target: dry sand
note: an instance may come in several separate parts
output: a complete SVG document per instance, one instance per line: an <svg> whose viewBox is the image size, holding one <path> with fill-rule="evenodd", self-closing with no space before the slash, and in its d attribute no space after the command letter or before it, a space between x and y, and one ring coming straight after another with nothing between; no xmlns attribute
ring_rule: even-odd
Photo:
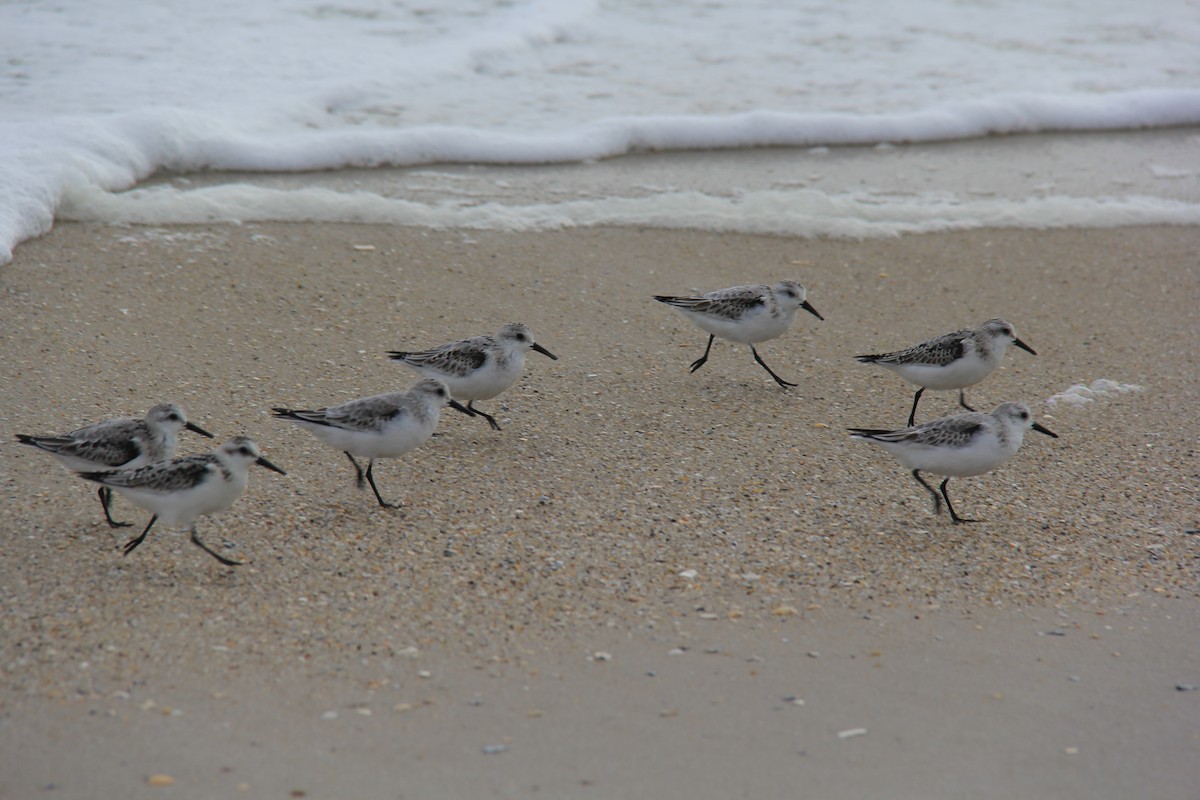
<svg viewBox="0 0 1200 800"><path fill-rule="evenodd" d="M0 581L0 797L638 797L1189 798L1200 782L1200 655L1197 421L1200 404L1200 231L1193 228L971 232L853 243L621 228L516 235L329 224L136 228L64 223L0 269L0 476L6 501ZM119 547L137 529L109 530L90 488L13 436L63 431L113 415L137 415L168 399L217 436L250 434L289 476L255 470L247 494L227 513L200 521L204 540L247 564L227 569L165 527L127 558ZM954 527L891 457L847 438L847 426L902 426L913 394L900 378L852 359L996 316L1008 317L1039 356L1013 350L996 374L967 393L977 408L1020 399L1061 439L1029 435L1021 452L995 474L950 483L958 512L983 521ZM406 504L390 512L356 489L345 457L267 414L271 405L316 406L409 386L416 376L383 353L493 331L509 320L524 320L560 361L531 354L521 383L484 407L505 430L448 411L434 440L375 471L383 493ZM718 343L704 369L688 374L707 337L649 296L799 278L826 322L804 315L788 334L759 348L769 365L800 387L781 391L741 347ZM1145 388L1078 408L1043 404L1053 393L1103 377ZM955 394L926 393L919 418L956 411ZM148 516L118 497L113 514L140 527ZM184 433L180 452L200 452L210 443Z"/></svg>

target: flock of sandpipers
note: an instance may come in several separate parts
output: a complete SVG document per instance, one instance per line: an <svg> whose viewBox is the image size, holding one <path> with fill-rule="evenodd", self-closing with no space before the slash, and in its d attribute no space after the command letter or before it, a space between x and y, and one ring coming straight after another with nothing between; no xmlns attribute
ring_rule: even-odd
<svg viewBox="0 0 1200 800"><path fill-rule="evenodd" d="M1005 402L990 412L975 412L966 402L964 389L980 382L998 366L1010 344L1037 354L1018 338L1011 323L995 318L976 328L948 333L895 352L856 357L861 361L886 367L918 387L906 427L900 430L853 428L851 436L887 449L931 495L938 514L943 497L953 523L974 521L957 515L946 490L950 478L981 475L998 467L1018 451L1029 428L1053 437L1057 435L1033 421L1027 405ZM82 478L99 484L98 495L109 526L126 527L110 515L113 490L153 513L142 533L124 545L126 556L141 544L157 520L189 529L191 541L223 564L241 564L210 549L197 535L196 519L228 509L245 489L251 464L287 474L263 456L254 440L241 436L231 438L211 453L175 458L178 435L184 428L211 438L208 432L188 421L181 407L168 402L151 408L145 417L108 420L56 436L18 435L18 441L50 453ZM494 336L479 336L420 351L390 351L388 355L424 375L408 391L376 395L310 411L275 407L273 415L307 429L325 443L345 453L355 469L358 487L369 485L380 507L396 508L380 495L373 469L376 459L398 457L423 444L433 434L444 406L486 420L493 429L501 429L493 416L475 407L473 403L494 398L516 382L523 372L526 353L533 350L553 359L558 358L536 342L527 325L510 322ZM763 360L754 345L778 337L790 328L800 308L824 320L807 300L805 287L791 280L772 285L744 285L691 297L658 296L654 299L674 307L710 336L704 354L690 365L692 373L706 363L715 337L749 345L754 358L781 387L796 386L777 375ZM959 390L959 402L968 412L914 424L918 404L924 390ZM922 478L922 471L945 476L937 492Z"/></svg>

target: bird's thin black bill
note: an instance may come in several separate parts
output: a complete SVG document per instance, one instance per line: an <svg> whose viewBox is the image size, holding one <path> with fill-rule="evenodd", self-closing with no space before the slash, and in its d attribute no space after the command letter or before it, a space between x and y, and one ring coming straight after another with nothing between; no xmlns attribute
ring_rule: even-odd
<svg viewBox="0 0 1200 800"><path fill-rule="evenodd" d="M188 430L208 438L214 438L213 434L212 434L199 426L191 422L185 423L185 428Z"/></svg>
<svg viewBox="0 0 1200 800"><path fill-rule="evenodd" d="M1028 345L1019 339L1014 339L1014 344L1018 347L1030 353L1030 354L1037 355L1036 351Z"/></svg>
<svg viewBox="0 0 1200 800"><path fill-rule="evenodd" d="M558 357L553 354L545 348L538 344L534 343L530 348L554 360L558 360Z"/></svg>
<svg viewBox="0 0 1200 800"><path fill-rule="evenodd" d="M264 457L259 457L255 463L260 466L264 467L283 475L287 474L285 471L268 460Z"/></svg>

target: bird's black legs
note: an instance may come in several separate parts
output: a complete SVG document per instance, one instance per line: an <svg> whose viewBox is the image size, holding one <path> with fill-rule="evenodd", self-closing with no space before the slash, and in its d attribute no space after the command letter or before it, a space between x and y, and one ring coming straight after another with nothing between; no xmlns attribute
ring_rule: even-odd
<svg viewBox="0 0 1200 800"><path fill-rule="evenodd" d="M357 473L356 482L359 489L363 488L364 484L368 482L376 497L378 502L382 507L389 508L399 508L401 504L394 504L386 502L382 497L376 485L373 475L373 469L374 459L369 459L367 469L364 471L350 452L344 451L346 455L355 468ZM481 412L476 411L477 414Z"/></svg>
<svg viewBox="0 0 1200 800"><path fill-rule="evenodd" d="M750 343L750 348L757 363L764 368L781 387L793 387L799 385L784 380L779 376L766 364L758 353L754 345ZM711 333L704 354L690 365L690 371L694 373L696 371L705 364L708 359L715 336Z"/></svg>
<svg viewBox="0 0 1200 800"><path fill-rule="evenodd" d="M111 528L130 527L133 523L115 521L111 515L110 510L113 494L112 489L106 486L101 486L98 491L98 495L108 524Z"/></svg>
<svg viewBox="0 0 1200 800"><path fill-rule="evenodd" d="M920 387L915 394L913 403L908 422L908 426L911 427L914 425L915 413L920 399L926 387Z"/></svg>
<svg viewBox="0 0 1200 800"><path fill-rule="evenodd" d="M926 387L922 387L915 392L913 404L907 426L912 427L915 423L915 413L920 399ZM965 390L960 388L960 406L969 411L973 412L976 410L965 402Z"/></svg>
<svg viewBox="0 0 1200 800"><path fill-rule="evenodd" d="M953 508L947 492L946 487L950 478L948 476L940 485L940 489L943 496L952 519L955 524L971 522L975 522L978 520L967 518L963 518L958 515Z"/></svg>
<svg viewBox="0 0 1200 800"><path fill-rule="evenodd" d="M798 386L798 384L789 382L784 380L775 373L761 358L753 344L750 346L755 359L759 365L763 367L780 386L785 388ZM711 345L711 336L710 343Z"/></svg>
<svg viewBox="0 0 1200 800"><path fill-rule="evenodd" d="M233 566L240 565L242 562L235 561L224 557L207 547L198 537L194 524L191 529L191 541L206 552L222 563L228 566ZM142 543L157 520L157 515L153 515L146 527L140 535L126 543L124 547L124 555L127 556Z"/></svg>
<svg viewBox="0 0 1200 800"><path fill-rule="evenodd" d="M244 563L226 558L207 547L198 537L194 523L191 528L191 542L212 556L220 562L228 566L236 566ZM126 543L124 547L124 555L127 556L142 543L157 520L157 515L154 515L140 535Z"/></svg>
<svg viewBox="0 0 1200 800"><path fill-rule="evenodd" d="M715 337L711 333L704 355L690 364L690 372L694 372L704 365L708 359L712 344Z"/></svg>
<svg viewBox="0 0 1200 800"><path fill-rule="evenodd" d="M939 514L941 509L941 502L943 497L952 520L955 524L971 522L975 522L978 520L960 517L955 511L952 505L946 488L950 478L948 477L940 484L939 488L941 492L940 496L921 476L919 470L912 470L913 477L926 489L934 499L935 509L935 514Z"/></svg>
<svg viewBox="0 0 1200 800"><path fill-rule="evenodd" d="M935 514L939 514L941 509L941 498L935 490L926 483L920 475L919 470L914 469L912 472L913 477L928 491L933 498L935 507Z"/></svg>
<svg viewBox="0 0 1200 800"><path fill-rule="evenodd" d="M190 533L192 543L209 554L221 563L227 566L238 566L244 562L229 559L217 553L204 544L199 538L194 523L191 528Z"/></svg>
<svg viewBox="0 0 1200 800"><path fill-rule="evenodd" d="M499 426L494 417L491 415L473 407L473 401L469 401L466 407L472 414L485 418L493 430L501 431L501 426Z"/></svg>
<svg viewBox="0 0 1200 800"><path fill-rule="evenodd" d="M127 556L142 543L157 520L157 515L153 515L142 533L137 537L126 543L124 547L124 555Z"/></svg>
<svg viewBox="0 0 1200 800"><path fill-rule="evenodd" d="M920 469L913 469L912 474L931 496L934 500L934 513L942 513L942 498L946 498L946 506L950 513L950 519L953 519L955 525L964 522L979 522L978 519L972 519L965 517L960 517L954 510L954 506L950 504L950 496L946 491L946 486L950 479L943 480L940 487L942 493L940 498L935 490L920 475Z"/></svg>
<svg viewBox="0 0 1200 800"><path fill-rule="evenodd" d="M346 455L356 470L356 486L360 489L364 488L365 484L364 472L361 467L351 454L347 451L344 451Z"/></svg>
<svg viewBox="0 0 1200 800"><path fill-rule="evenodd" d="M373 475L373 467L374 459L370 459L368 465L365 475L368 482L375 495L380 506L387 508L400 508L402 504L396 503L388 503L382 497L376 485Z"/></svg>

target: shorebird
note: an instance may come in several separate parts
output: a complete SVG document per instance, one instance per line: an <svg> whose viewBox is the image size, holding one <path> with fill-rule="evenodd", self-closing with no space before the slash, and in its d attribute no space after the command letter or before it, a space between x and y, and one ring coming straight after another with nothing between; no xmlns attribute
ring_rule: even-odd
<svg viewBox="0 0 1200 800"><path fill-rule="evenodd" d="M465 410L470 414L484 418L495 431L501 429L493 416L473 407L474 401L492 399L511 386L522 375L526 352L533 350L557 361L557 356L535 342L532 332L525 324L513 322L506 325L494 336L484 335L444 344L423 351L388 351L389 358L403 362L426 377L440 379L446 383L453 398L467 403Z"/></svg>
<svg viewBox="0 0 1200 800"><path fill-rule="evenodd" d="M921 387L915 394L908 425L913 425L919 400L925 389L944 390L959 389L960 405L967 410L975 410L965 402L965 388L980 382L997 368L1010 343L1036 356L1036 351L1018 338L1011 323L1001 319L991 319L976 329L963 329L942 335L891 353L855 356L860 362L877 364L899 374L904 379Z"/></svg>
<svg viewBox="0 0 1200 800"><path fill-rule="evenodd" d="M365 480L371 487L380 506L387 508L398 508L401 504L385 502L374 481L373 468L376 459L398 457L416 448L430 438L438 423L441 409L448 405L464 413L469 413L465 407L451 399L449 388L440 379L424 378L415 383L408 391L376 395L314 410L296 410L280 407L272 408L274 416L300 425L329 445L344 452L356 470L358 487L363 488ZM369 460L365 472L356 460L355 455Z"/></svg>
<svg viewBox="0 0 1200 800"><path fill-rule="evenodd" d="M783 334L793 323L798 310L802 308L823 321L823 316L807 301L805 287L790 279L773 285L745 285L709 292L701 296L654 296L655 300L671 306L682 313L689 321L710 334L705 353L689 366L693 373L706 363L715 337L749 345L755 359L782 388L799 385L782 379L763 360L755 348L755 344L775 338Z"/></svg>
<svg viewBox="0 0 1200 800"><path fill-rule="evenodd" d="M164 403L151 407L144 418L120 418L103 421L60 435L17 435L17 441L54 455L65 467L75 472L86 472L135 468L172 458L177 448L177 436L180 430L186 429L212 439L212 434L188 421L182 409L174 403ZM109 527L129 527L132 523L115 521L111 515L112 489L102 485L97 492Z"/></svg>
<svg viewBox="0 0 1200 800"><path fill-rule="evenodd" d="M1030 409L1023 404L1006 401L990 412L971 412L943 417L918 425L898 430L851 428L852 438L881 446L912 472L913 477L934 497L935 513L939 513L942 496L954 523L977 521L960 517L953 508L946 487L951 477L967 477L980 475L996 469L1016 453L1021 446L1026 431L1031 429L1057 439L1058 435L1031 419ZM940 486L941 498L919 475L923 471L946 476Z"/></svg>
<svg viewBox="0 0 1200 800"><path fill-rule="evenodd" d="M196 526L198 517L226 510L241 496L247 484L249 465L257 464L286 476L284 471L263 457L256 443L247 437L239 436L227 441L211 453L177 458L136 468L78 473L81 478L115 489L135 504L152 512L153 516L142 533L123 547L126 556L142 543L157 520L161 518L169 525L189 528L192 543L226 566L235 566L243 563L222 556L205 545L198 536Z"/></svg>

